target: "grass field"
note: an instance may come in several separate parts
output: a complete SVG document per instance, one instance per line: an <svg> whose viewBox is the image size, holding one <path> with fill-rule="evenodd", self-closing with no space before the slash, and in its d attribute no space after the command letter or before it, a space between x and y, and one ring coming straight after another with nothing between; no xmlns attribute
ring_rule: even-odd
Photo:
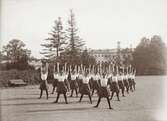
<svg viewBox="0 0 167 121"><path fill-rule="evenodd" d="M63 96L60 96L59 103L54 105L53 100L54 102L57 94L50 94L48 100L46 101L45 92L42 99L38 99L39 95L39 91L38 86L30 86L13 88L9 88L1 89L1 103L1 121L158 121L163 120L158 116L160 111L163 109L164 99L164 91L163 93L165 82L165 76L150 76L142 77L137 77L136 80L137 86L135 92L128 94L126 94L126 97L120 97L121 101L118 103L115 96L111 102L113 110L108 110L108 105L106 99L102 99L101 104L100 102L99 108L93 108L97 101L97 95L93 96L93 104L90 104L87 96L83 97L82 103L78 103L79 98L72 97L74 98L68 98L69 104L65 104ZM51 93L52 88L50 84L49 93ZM166 121L167 119L162 118Z"/></svg>

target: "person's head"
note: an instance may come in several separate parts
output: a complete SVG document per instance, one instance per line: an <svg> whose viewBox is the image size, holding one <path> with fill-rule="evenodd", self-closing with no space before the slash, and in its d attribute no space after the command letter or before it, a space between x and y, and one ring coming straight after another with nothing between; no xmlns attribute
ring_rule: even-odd
<svg viewBox="0 0 167 121"><path fill-rule="evenodd" d="M102 76L104 79L106 74L104 72L103 74L102 72Z"/></svg>
<svg viewBox="0 0 167 121"><path fill-rule="evenodd" d="M45 66L46 64L46 60L44 59L41 60L42 66Z"/></svg>
<svg viewBox="0 0 167 121"><path fill-rule="evenodd" d="M84 74L86 78L88 76L88 72L86 72Z"/></svg>
<svg viewBox="0 0 167 121"><path fill-rule="evenodd" d="M79 74L82 74L82 71L80 69Z"/></svg>

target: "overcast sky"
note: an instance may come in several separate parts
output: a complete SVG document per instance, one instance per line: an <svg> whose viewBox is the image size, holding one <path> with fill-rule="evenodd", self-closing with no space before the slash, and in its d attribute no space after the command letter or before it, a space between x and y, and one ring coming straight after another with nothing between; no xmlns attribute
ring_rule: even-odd
<svg viewBox="0 0 167 121"><path fill-rule="evenodd" d="M48 34L51 30L54 24L54 20L58 18L59 16L62 17L63 24L66 24L68 19L70 9L73 9L76 18L77 26L79 29L79 34L84 41L86 41L86 46L89 48L116 48L117 41L121 41L121 47L129 47L131 43L134 48L138 44L141 38L145 36L149 38L154 35L160 35L167 44L167 0L1 0L1 36L0 40L1 47L9 41L14 38L22 40L32 52L32 55L36 57L42 57L38 52L42 49L40 45L45 38L49 37Z"/></svg>

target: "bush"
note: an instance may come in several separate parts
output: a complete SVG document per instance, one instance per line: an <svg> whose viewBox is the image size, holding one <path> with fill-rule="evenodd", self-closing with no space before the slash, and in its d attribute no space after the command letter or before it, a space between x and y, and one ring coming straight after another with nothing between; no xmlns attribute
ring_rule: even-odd
<svg viewBox="0 0 167 121"><path fill-rule="evenodd" d="M21 79L25 82L32 85L34 84L38 84L40 81L40 75L38 71L32 70L26 70L22 71L14 69L13 70L5 71L0 71L0 87L7 87L8 85L8 81L12 79Z"/></svg>

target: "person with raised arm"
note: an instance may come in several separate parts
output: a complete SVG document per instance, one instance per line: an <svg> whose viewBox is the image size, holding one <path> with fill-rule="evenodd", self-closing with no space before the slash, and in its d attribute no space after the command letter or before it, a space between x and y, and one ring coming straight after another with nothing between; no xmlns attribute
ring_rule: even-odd
<svg viewBox="0 0 167 121"><path fill-rule="evenodd" d="M55 102L54 100L54 103L58 103L59 98L60 94L63 94L64 95L65 103L68 104L67 99L67 94L66 96L67 90L67 82L65 73L63 73L63 70L61 70L59 75L58 78L57 91L56 89L57 93L57 97Z"/></svg>
<svg viewBox="0 0 167 121"><path fill-rule="evenodd" d="M54 94L55 88L57 87L57 83L58 83L58 66L59 66L59 63L56 64L56 66L54 65L54 67L53 67L53 78L55 78L53 79L52 86L53 86L52 93L51 94ZM57 69L56 68L57 67ZM57 70L57 71L56 71Z"/></svg>
<svg viewBox="0 0 167 121"><path fill-rule="evenodd" d="M119 96L119 90L118 83L117 74L115 70L114 71L114 67L113 65L113 70L112 81L110 87L111 92L112 92L110 100L112 100L114 93L116 93L117 99L119 101L120 101Z"/></svg>
<svg viewBox="0 0 167 121"><path fill-rule="evenodd" d="M103 72L102 77L99 82L98 96L98 100L96 106L93 107L97 108L98 107L101 101L101 98L106 98L109 106L109 109L112 109L111 106L109 98L109 93L108 86L107 82L108 84L108 79L106 75L106 73L105 75Z"/></svg>
<svg viewBox="0 0 167 121"><path fill-rule="evenodd" d="M77 78L76 69L75 69L70 73L71 75L71 77L69 81L70 83L71 94L70 97L74 96L73 95L74 89L76 93L76 97L78 97L78 92L77 88L78 90Z"/></svg>
<svg viewBox="0 0 167 121"><path fill-rule="evenodd" d="M46 92L46 97L48 100L48 84L47 80L48 74L48 62L47 64L46 60L42 60L42 65L40 71L41 82L40 83L40 95L39 100L42 96L43 92L44 89Z"/></svg>
<svg viewBox="0 0 167 121"><path fill-rule="evenodd" d="M85 72L85 73L83 77L83 81L80 91L81 94L79 102L81 102L82 99L84 95L88 95L90 102L92 105L92 101L90 91L90 87L89 83L90 77L88 74L88 72Z"/></svg>

